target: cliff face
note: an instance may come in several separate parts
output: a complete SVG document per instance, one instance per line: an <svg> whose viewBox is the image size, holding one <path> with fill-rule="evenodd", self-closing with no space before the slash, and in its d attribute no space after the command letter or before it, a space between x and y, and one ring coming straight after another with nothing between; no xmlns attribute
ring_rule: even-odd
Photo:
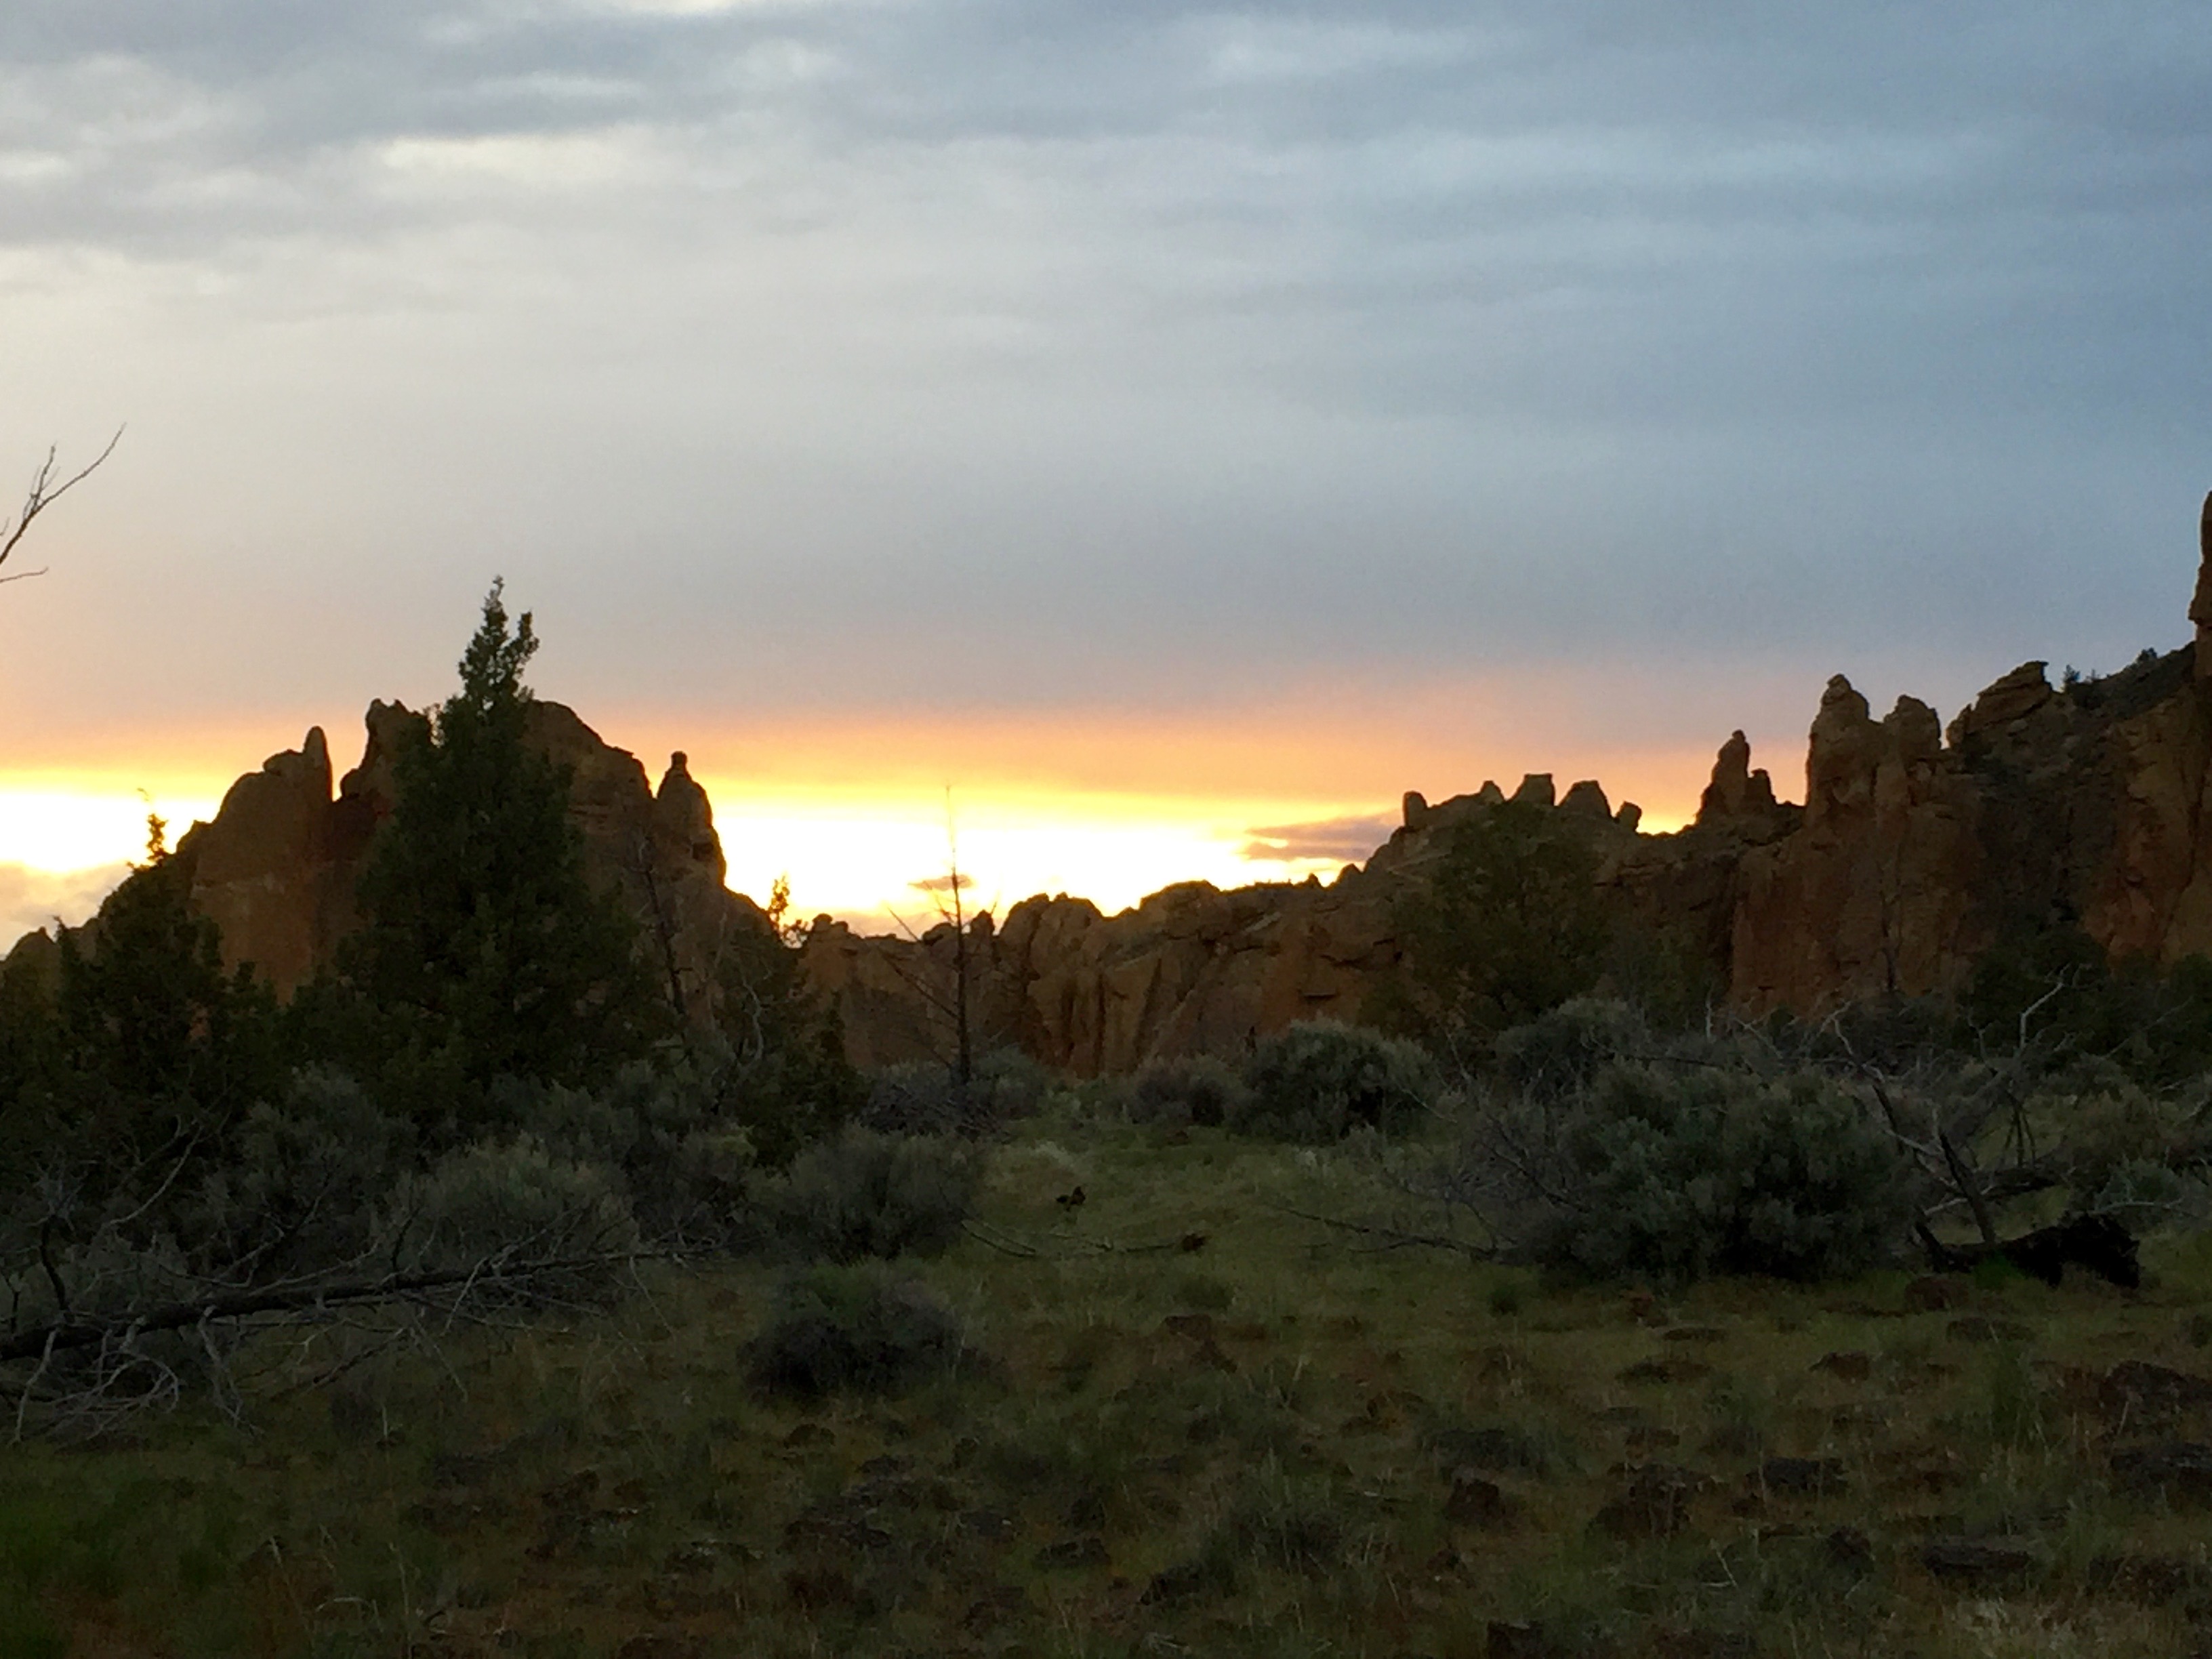
<svg viewBox="0 0 2212 1659"><path fill-rule="evenodd" d="M230 787L214 820L195 825L179 841L173 855L188 873L194 907L219 925L226 966L250 963L286 996L331 961L340 941L356 924L354 889L377 830L395 808L394 757L425 718L399 705L375 702L368 708L363 758L333 790L327 741L320 728L310 730L300 749L276 754ZM725 888L726 865L707 797L677 753L656 792L635 756L606 744L566 706L541 700L531 707L528 740L571 774L571 812L584 837L587 868L594 880L617 891L641 921L655 968L666 975L672 994L696 1019L709 1017L716 1001L715 969L722 950L742 931L767 926L757 906Z"/></svg>

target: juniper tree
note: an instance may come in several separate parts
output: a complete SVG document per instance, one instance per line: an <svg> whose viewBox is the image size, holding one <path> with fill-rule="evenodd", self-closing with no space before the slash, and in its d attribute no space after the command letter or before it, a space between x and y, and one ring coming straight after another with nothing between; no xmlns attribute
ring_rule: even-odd
<svg viewBox="0 0 2212 1659"><path fill-rule="evenodd" d="M1484 1051L1493 1036L1591 988L1600 975L1609 924L1596 887L1596 857L1586 841L1555 812L1528 803L1509 800L1457 824L1426 881L1397 906L1396 922L1407 959L1391 996L1395 1021L1457 1049L1465 1044Z"/></svg>
<svg viewBox="0 0 2212 1659"><path fill-rule="evenodd" d="M595 889L586 867L582 835L568 813L569 774L528 741L532 695L523 674L538 644L528 612L511 623L496 580L483 602L481 623L459 664L460 687L395 757L396 803L356 890L364 925L340 953L343 978L368 1008L386 1074L414 1073L419 1086L456 1086L471 1099L501 1075L578 1084L595 1081L651 1044L657 1012L641 971L634 923L611 892ZM450 1099L444 1109L469 1113L468 1099Z"/></svg>

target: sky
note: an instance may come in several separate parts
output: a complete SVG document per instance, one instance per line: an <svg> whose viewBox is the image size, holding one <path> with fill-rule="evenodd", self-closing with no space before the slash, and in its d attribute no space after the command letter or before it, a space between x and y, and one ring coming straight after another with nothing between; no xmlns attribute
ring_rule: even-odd
<svg viewBox="0 0 2212 1659"><path fill-rule="evenodd" d="M210 811L229 780L321 723L348 765L369 698L437 699L495 574L544 638L534 682L657 770L680 747L713 795L739 888L790 872L799 907L864 915L944 864L948 788L963 860L986 895L1071 890L1117 906L1171 878L1296 878L1353 856L1413 787L1437 799L1533 770L1598 778L1664 824L1687 816L1718 743L1741 726L1786 795L1801 789L1803 735L1828 674L1952 709L2020 660L2106 669L2186 638L2197 507L2211 482L2212 17L2200 3L1781 6L1401 0L1233 7L1033 0L10 0L0 35L0 486L125 434L109 465L35 526L0 589L0 931L82 910L142 842L149 803L179 824Z"/></svg>

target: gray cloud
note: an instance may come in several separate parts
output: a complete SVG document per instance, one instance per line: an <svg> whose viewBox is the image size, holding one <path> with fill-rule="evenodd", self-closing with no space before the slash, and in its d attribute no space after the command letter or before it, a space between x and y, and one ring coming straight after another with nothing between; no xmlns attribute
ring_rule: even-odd
<svg viewBox="0 0 2212 1659"><path fill-rule="evenodd" d="M0 313L75 347L21 386L133 426L148 501L118 504L114 524L193 573L122 571L90 597L158 679L226 707L267 701L271 653L315 696L433 690L492 568L569 629L578 698L1179 702L1300 672L1407 676L1586 657L1680 697L1693 676L1876 663L1954 698L2023 654L2110 664L2180 634L2212 333L2200 273L2212 267L2212 32L2197 7L2152 3L2110 20L2057 4L1662 10L1601 0L1537 8L1404 0L1268 9L933 0L747 4L696 13L571 0L411 0L367 8L191 0L35 0L0 15ZM113 675L33 645L15 659L92 708ZM187 653L164 629L216 641L254 616L254 647ZM58 332L73 294L99 313Z"/></svg>
<svg viewBox="0 0 2212 1659"><path fill-rule="evenodd" d="M50 932L57 919L68 927L81 924L96 909L100 902L129 872L129 866L121 865L58 875L14 863L0 863L0 955L4 955L24 934L43 928Z"/></svg>
<svg viewBox="0 0 2212 1659"><path fill-rule="evenodd" d="M1239 856L1252 861L1323 860L1364 863L1400 826L1397 819L1382 814L1252 829Z"/></svg>

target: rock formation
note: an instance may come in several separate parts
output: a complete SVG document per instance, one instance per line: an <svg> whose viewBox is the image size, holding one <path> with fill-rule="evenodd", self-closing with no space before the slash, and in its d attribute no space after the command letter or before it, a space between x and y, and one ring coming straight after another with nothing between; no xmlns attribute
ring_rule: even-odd
<svg viewBox="0 0 2212 1659"><path fill-rule="evenodd" d="M1705 958L1738 1008L1816 1013L1853 998L1955 993L1990 946L2051 929L2079 929L2117 960L2212 953L2212 499L2207 498L2190 647L2053 687L2042 662L2026 663L1990 684L1943 730L1933 708L1905 696L1879 721L1847 679L1831 680L1809 730L1804 804L1781 802L1741 731L1721 746L1695 822L1673 835L1644 835L1632 803L1614 810L1594 780L1557 795L1550 775L1529 774L1509 799L1496 782L1439 803L1408 792L1400 827L1370 859L1324 884L1175 885L1112 917L1082 899L1039 896L973 922L965 942L976 1034L1079 1073L1126 1072L1153 1058L1194 1053L1239 1055L1263 1034L1315 1015L1358 1020L1401 958L1393 917L1462 825L1495 811L1544 811L1591 848L1601 889L1620 917L1663 932ZM424 720L399 704L370 705L363 757L331 793L329 749L319 730L233 786L216 818L179 842L198 906L221 925L228 960L252 963L287 992L325 963L353 923L353 881L396 797L394 758ZM756 906L730 893L710 805L678 753L654 791L635 757L605 744L567 708L541 702L532 711L531 740L567 768L592 871L629 901L676 999L696 1017L712 1011L718 961L734 929L765 925ZM940 1056L956 944L949 924L918 939L864 936L825 919L812 928L803 957L811 980L841 1011L852 1056L863 1065ZM52 954L35 934L9 959L28 973Z"/></svg>
<svg viewBox="0 0 2212 1659"><path fill-rule="evenodd" d="M1933 708L1908 696L1879 721L1847 679L1831 680L1809 731L1803 805L1779 801L1741 731L1722 745L1694 823L1674 835L1643 836L1632 805L1611 816L1598 785L1579 782L1556 801L1552 776L1530 774L1510 799L1554 813L1590 840L1602 887L1623 916L1664 929L1708 958L1733 1004L1749 1013L1785 1008L1812 1014L1864 996L1955 994L1990 945L2044 929L2079 927L2115 959L2212 954L2212 497L2207 501L2192 617L2199 646L2054 688L2042 662L2027 663L1991 684L1943 730ZM1125 1071L1151 1058L1195 1051L1239 1054L1265 1032L1316 1013L1356 1019L1399 957L1390 916L1456 825L1507 800L1495 782L1437 804L1414 792L1404 796L1402 826L1371 859L1327 887L1171 888L1117 917L1066 897L1025 901L979 951L979 1006L994 1036L1076 1072ZM922 1058L943 1047L913 988L945 973L943 942L867 939L838 928L819 930L807 956L817 982L838 999L858 1059Z"/></svg>
<svg viewBox="0 0 2212 1659"><path fill-rule="evenodd" d="M173 854L188 874L194 908L219 924L227 967L248 963L287 997L332 958L338 944L356 924L354 889L378 830L397 805L396 756L426 726L425 717L398 704L376 702L368 706L363 758L333 790L327 742L320 728L310 730L300 750L280 752L231 786L213 820L191 826ZM572 813L584 837L587 869L598 882L619 892L640 920L656 968L666 975L671 994L696 1018L710 1015L719 995L716 967L738 930L766 927L759 908L725 887L726 864L707 796L676 754L656 793L635 756L607 744L565 705L538 700L530 706L527 740L569 773Z"/></svg>

